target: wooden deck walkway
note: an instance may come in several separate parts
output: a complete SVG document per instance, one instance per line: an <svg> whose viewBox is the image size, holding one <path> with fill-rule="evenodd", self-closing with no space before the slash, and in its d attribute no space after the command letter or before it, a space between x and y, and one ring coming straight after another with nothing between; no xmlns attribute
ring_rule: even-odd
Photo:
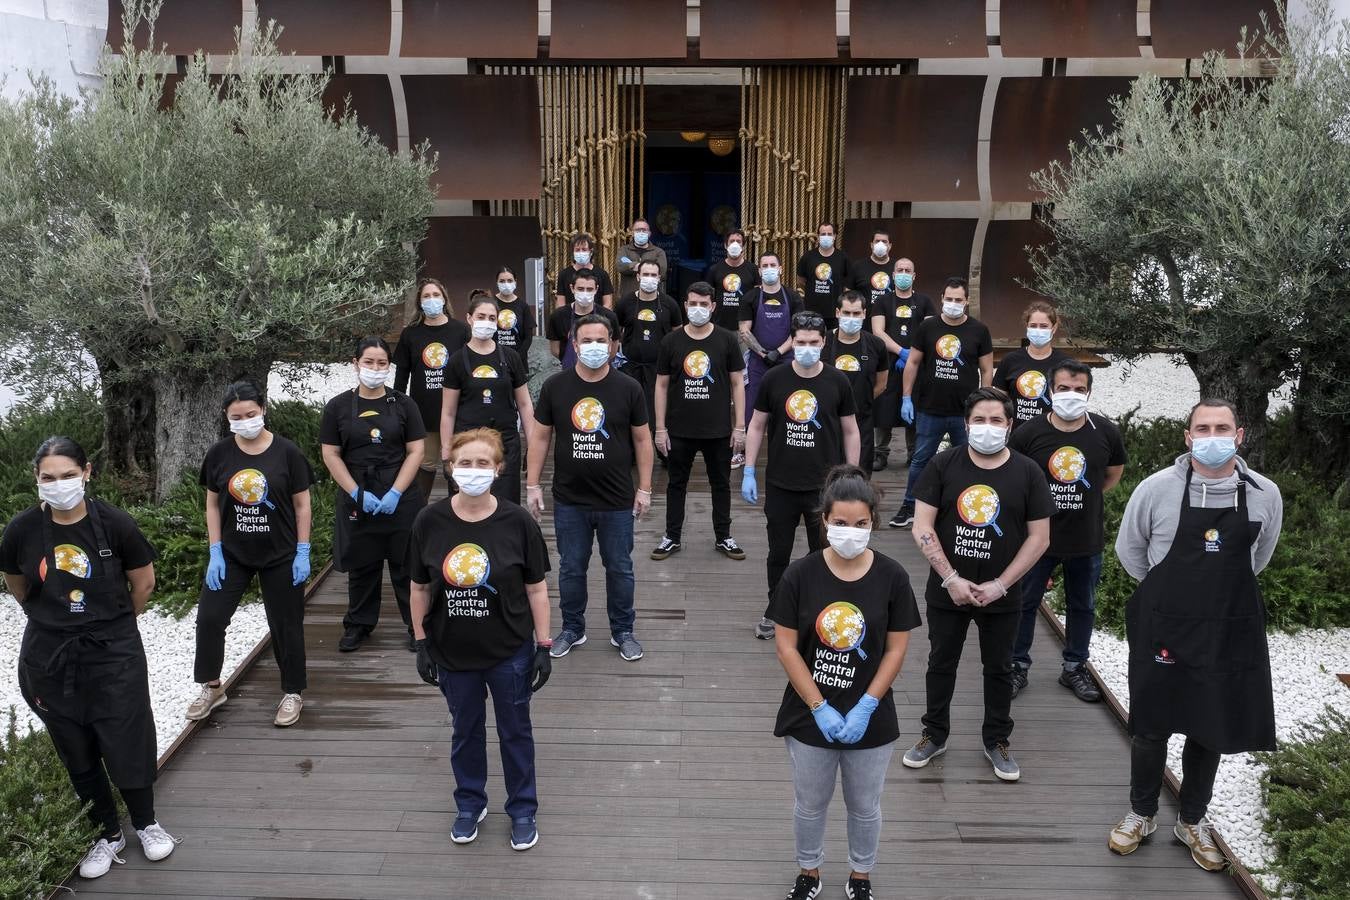
<svg viewBox="0 0 1350 900"><path fill-rule="evenodd" d="M270 724L281 689L269 654L232 691L231 699L166 767L156 791L159 820L184 841L170 860L150 865L132 841L124 865L97 882L71 881L81 897L481 898L745 900L782 897L794 876L791 785L784 747L771 731L785 679L769 643L755 640L750 631L764 604L765 537L762 514L734 498L734 534L750 554L744 563L726 560L711 549L706 483L692 485L684 551L659 564L647 558L665 523L660 472L654 514L641 524L634 556L638 574L638 634L647 652L641 662L624 663L604 639L603 572L594 560L589 620L595 640L560 661L533 706L540 794L540 844L526 854L510 851L496 746L489 748L491 806L476 843L457 847L447 840L452 817L448 715L440 694L418 680L390 599L385 604L386 625L354 655L335 652L346 595L343 577L333 575L312 601L307 618L310 683L301 724L283 731ZM875 881L880 897L1081 899L1148 896L1239 895L1230 877L1201 872L1169 837L1176 804L1166 795L1153 841L1127 860L1106 851L1106 832L1128 807L1127 739L1104 704L1085 705L1055 683L1058 643L1042 621L1030 688L1015 703L1013 745L1024 770L1020 784L997 782L981 753L979 648L971 636L955 699L950 753L919 773L892 762L883 803L885 822ZM928 641L916 631L896 692L904 746L918 735ZM841 897L847 868L843 802L837 792L830 816L822 897ZM907 531L881 529L872 546L902 559L921 593L925 570ZM902 472L879 475L895 506Z"/></svg>

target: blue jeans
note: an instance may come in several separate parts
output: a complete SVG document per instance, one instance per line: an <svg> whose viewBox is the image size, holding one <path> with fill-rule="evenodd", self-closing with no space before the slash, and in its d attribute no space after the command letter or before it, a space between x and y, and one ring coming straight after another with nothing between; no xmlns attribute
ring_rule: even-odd
<svg viewBox="0 0 1350 900"><path fill-rule="evenodd" d="M965 421L962 416L944 416L932 415L916 410L915 418L916 434L916 446L912 449L905 494L903 504L912 506L914 502L913 488L917 485L920 477L927 464L936 453L944 434L950 435L952 447L966 446L967 436Z"/></svg>
<svg viewBox="0 0 1350 900"><path fill-rule="evenodd" d="M588 602L587 577L593 542L597 543L606 575L607 610L612 637L633 631L635 618L634 602L635 581L631 555L634 543L634 520L631 509L597 510L555 502L553 515L560 563L559 590L563 629L580 636L585 634L585 613Z"/></svg>
<svg viewBox="0 0 1350 900"><path fill-rule="evenodd" d="M1024 577L1021 584L1022 598L1022 614L1014 650L1014 664L1027 669L1031 664L1030 650L1032 646L1037 613L1049 579L1058 566L1063 565L1063 583L1066 602L1066 637L1062 660L1066 669L1075 668L1089 659L1089 646L1095 620L1095 593L1102 572L1102 554L1065 558L1047 554L1038 560Z"/></svg>
<svg viewBox="0 0 1350 900"><path fill-rule="evenodd" d="M451 763L456 785L454 796L458 813L476 815L487 807L486 695L491 692L507 797L504 809L512 819L535 817L538 808L535 772L535 747L530 716L530 668L534 647L533 642L527 639L515 655L486 670L452 672L442 668L438 670L438 685L446 699L452 719Z"/></svg>

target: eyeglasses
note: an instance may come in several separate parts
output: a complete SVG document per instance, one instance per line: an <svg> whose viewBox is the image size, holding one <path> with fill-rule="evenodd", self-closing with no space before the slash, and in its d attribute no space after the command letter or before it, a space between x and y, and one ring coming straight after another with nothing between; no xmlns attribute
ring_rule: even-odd
<svg viewBox="0 0 1350 900"><path fill-rule="evenodd" d="M825 323L824 318L818 314L814 313L798 313L793 316L792 323L793 327L810 329L815 328L822 328Z"/></svg>

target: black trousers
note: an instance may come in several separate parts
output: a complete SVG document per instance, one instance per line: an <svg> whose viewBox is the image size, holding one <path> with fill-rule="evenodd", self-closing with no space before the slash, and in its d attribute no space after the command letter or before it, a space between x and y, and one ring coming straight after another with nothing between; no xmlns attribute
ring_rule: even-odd
<svg viewBox="0 0 1350 900"><path fill-rule="evenodd" d="M869 478L873 472L873 468L875 449L875 441L873 419L869 416L857 418L857 422L860 438L859 466Z"/></svg>
<svg viewBox="0 0 1350 900"><path fill-rule="evenodd" d="M951 608L928 603L927 610L930 651L926 676L927 711L922 719L924 731L935 744L945 744L950 732L950 706L955 687L958 667L971 621L977 626L983 671L984 715L982 734L984 746L988 749L1010 737L1013 727L1010 711L1012 698L1012 657L1020 616L1020 607L1009 610L992 610L970 606Z"/></svg>
<svg viewBox="0 0 1350 900"><path fill-rule="evenodd" d="M1156 816L1165 773L1169 735L1133 735L1131 743L1131 808L1137 814L1149 817ZM1185 824L1198 824L1206 813L1212 794L1221 755L1217 752L1207 749L1188 736L1185 742L1182 755L1182 781L1180 793L1180 818Z"/></svg>
<svg viewBox="0 0 1350 900"><path fill-rule="evenodd" d="M98 829L102 838L111 839L119 835L120 827L118 810L106 772L102 766L80 773L69 773L75 793L82 803L88 806L85 817ZM134 828L141 831L155 822L153 786L138 788L121 788L120 792L128 810Z"/></svg>
<svg viewBox="0 0 1350 900"><path fill-rule="evenodd" d="M307 686L304 632L304 602L303 585L293 585L291 558L262 569L246 565L226 550L226 572L220 591L204 588L200 596L196 628L196 651L194 665L194 680L201 684L220 678L224 658L226 630L245 592L257 575L269 629L273 656L280 672L282 689L285 693L302 693Z"/></svg>
<svg viewBox="0 0 1350 900"><path fill-rule="evenodd" d="M680 542L684 522L687 486L696 456L702 454L711 490L712 517L715 540L720 541L730 536L730 465L731 457L730 436L704 439L684 438L671 435L668 462L667 510L665 535L672 541Z"/></svg>
<svg viewBox="0 0 1350 900"><path fill-rule="evenodd" d="M892 443L893 429L877 426L875 430L875 453L888 458ZM912 424L905 424L900 425L904 430L906 442L906 453L912 453L916 443L916 426ZM878 402L886 401L890 395L884 395Z"/></svg>
<svg viewBox="0 0 1350 900"><path fill-rule="evenodd" d="M392 533L385 535L362 536L358 539L364 542L387 541L385 558L365 565L350 567L348 571L349 608L343 619L344 628L360 627L369 633L378 623L381 605L381 594L384 565L388 562L390 579L400 617L410 634L412 630L410 606L410 581L404 554L408 541L407 534Z"/></svg>
<svg viewBox="0 0 1350 900"><path fill-rule="evenodd" d="M794 491L766 484L764 506L768 543L768 551L766 564L769 600L772 601L777 586L790 561L798 522L804 525L809 548L812 552L822 549L825 543L820 512L820 491Z"/></svg>

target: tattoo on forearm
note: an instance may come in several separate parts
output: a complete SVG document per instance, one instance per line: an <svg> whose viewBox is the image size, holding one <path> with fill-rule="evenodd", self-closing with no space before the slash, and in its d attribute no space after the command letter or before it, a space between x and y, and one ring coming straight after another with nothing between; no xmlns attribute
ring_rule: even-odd
<svg viewBox="0 0 1350 900"><path fill-rule="evenodd" d="M919 540L921 551L933 569L940 575L944 576L952 571L952 567L946 559L940 543L931 531L927 531L919 535Z"/></svg>

